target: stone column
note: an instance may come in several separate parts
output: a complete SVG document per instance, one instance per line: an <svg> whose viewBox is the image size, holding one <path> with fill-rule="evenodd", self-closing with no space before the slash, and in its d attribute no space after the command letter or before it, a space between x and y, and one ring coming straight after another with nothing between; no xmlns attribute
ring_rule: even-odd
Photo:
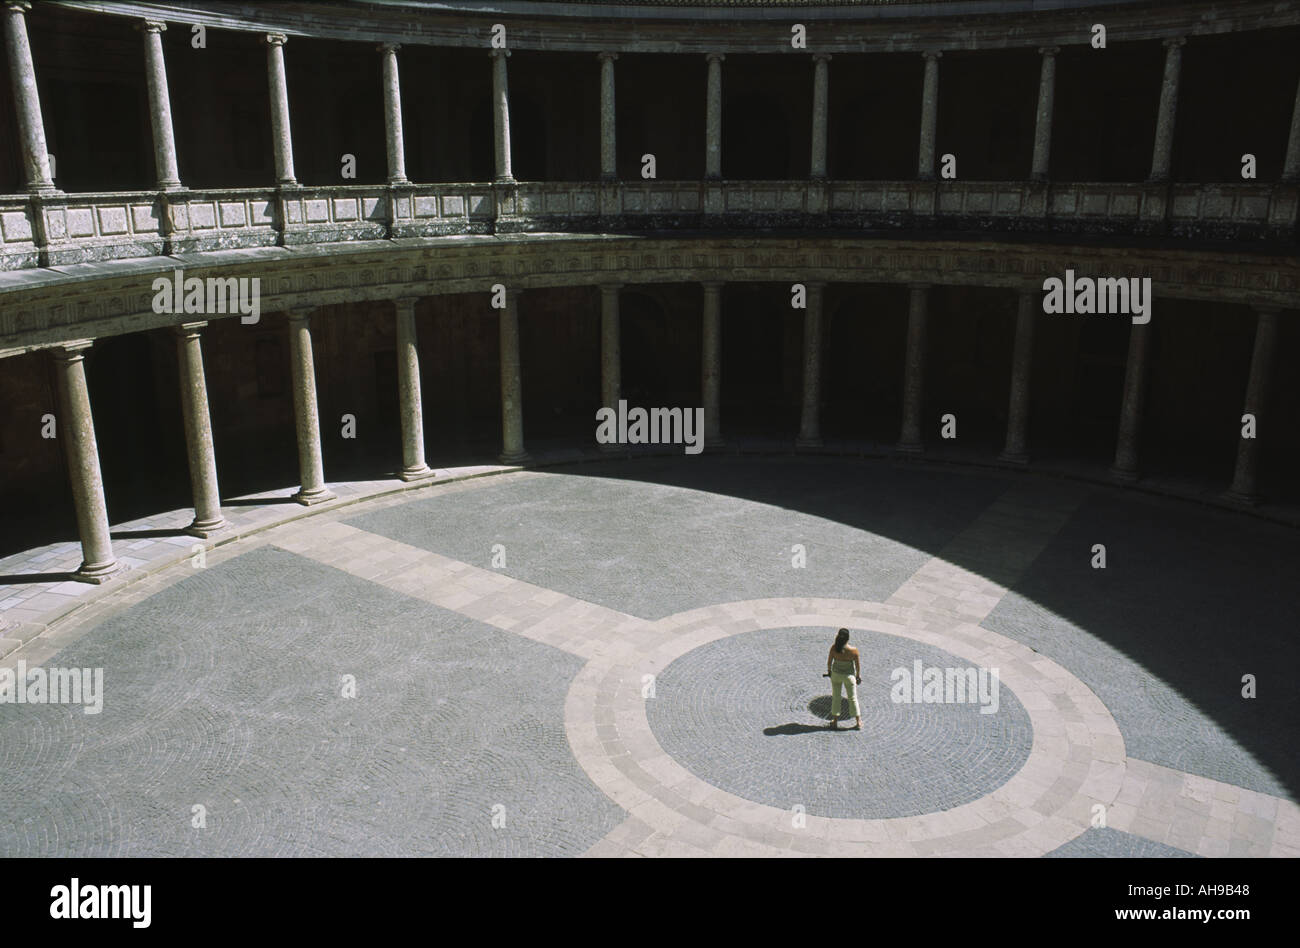
<svg viewBox="0 0 1300 948"><path fill-rule="evenodd" d="M937 123L938 73L938 61L942 53L936 50L928 50L923 53L924 61L924 74L918 168L918 177L922 180L933 180L935 176L935 143Z"/></svg>
<svg viewBox="0 0 1300 948"><path fill-rule="evenodd" d="M56 371L56 382L59 407L58 434L64 444L79 534L83 550L83 561L73 578L85 582L100 584L121 568L113 554L92 414L84 368L84 351L92 345L88 339L65 344L52 350Z"/></svg>
<svg viewBox="0 0 1300 948"><path fill-rule="evenodd" d="M807 283L806 287L807 295L804 318L803 377L803 394L800 431L796 441L796 447L821 447L820 420L822 325L824 291L825 283Z"/></svg>
<svg viewBox="0 0 1300 948"><path fill-rule="evenodd" d="M906 347L901 430L900 439L895 451L905 454L920 454L923 450L921 423L923 404L924 364L929 284L912 284L910 288L909 311Z"/></svg>
<svg viewBox="0 0 1300 948"><path fill-rule="evenodd" d="M814 67L813 105L812 118L811 177L815 179L824 179L827 174L828 91L829 78L828 66L831 56L826 53L817 53L813 55Z"/></svg>
<svg viewBox="0 0 1300 948"><path fill-rule="evenodd" d="M388 176L388 184L409 184L405 170L402 110L397 52L399 44L386 43L378 47L383 59L383 74Z"/></svg>
<svg viewBox="0 0 1300 948"><path fill-rule="evenodd" d="M1019 292L1018 310L1013 351L1013 360L1005 448L998 458L1005 462L1021 465L1028 463L1027 446L1027 427L1034 332L1037 310L1040 305L1037 290L1026 289Z"/></svg>
<svg viewBox="0 0 1300 948"><path fill-rule="evenodd" d="M494 140L496 167L496 181L503 183L514 183L512 172L508 84L507 79L507 59L510 54L509 50L501 49L494 49L489 52L493 62L493 106Z"/></svg>
<svg viewBox="0 0 1300 948"><path fill-rule="evenodd" d="M600 97L600 175L602 181L613 181L617 179L615 117L615 82L614 61L619 57L613 52L603 52L598 55L601 76Z"/></svg>
<svg viewBox="0 0 1300 948"><path fill-rule="evenodd" d="M1054 102L1055 64L1059 46L1049 46L1038 49L1041 56L1041 67L1031 171L1031 180L1043 181L1048 178Z"/></svg>
<svg viewBox="0 0 1300 948"><path fill-rule="evenodd" d="M182 323L175 327L178 359L181 403L195 515L186 532L199 537L208 537L229 525L221 513L217 474L200 337L200 330L208 325L206 321Z"/></svg>
<svg viewBox="0 0 1300 948"><path fill-rule="evenodd" d="M268 73L272 127L272 139L278 186L297 186L294 169L289 106L283 52L287 37L279 33L266 34Z"/></svg>
<svg viewBox="0 0 1300 948"><path fill-rule="evenodd" d="M144 20L136 26L144 35L146 66L146 74L158 190L173 190L181 187L178 171L172 119L161 33L167 29L164 21Z"/></svg>
<svg viewBox="0 0 1300 948"><path fill-rule="evenodd" d="M706 130L706 179L721 179L722 74L721 65L725 58L723 53L707 53L707 65Z"/></svg>
<svg viewBox="0 0 1300 948"><path fill-rule="evenodd" d="M1300 84L1298 84L1283 168L1282 181L1290 183L1300 181Z"/></svg>
<svg viewBox="0 0 1300 948"><path fill-rule="evenodd" d="M721 282L704 282L703 286L704 298L702 328L702 387L704 418L704 443L706 447L717 447L723 444L720 422L721 345Z"/></svg>
<svg viewBox="0 0 1300 948"><path fill-rule="evenodd" d="M334 495L326 488L324 480L310 322L312 309L296 309L289 312L289 331L292 387L301 481L300 490L292 496L298 503L308 506L334 499Z"/></svg>
<svg viewBox="0 0 1300 948"><path fill-rule="evenodd" d="M600 286L601 296L601 404L617 412L621 391L621 343L619 301L620 284L606 284ZM626 446L610 443L598 445L601 451L612 452L624 450Z"/></svg>
<svg viewBox="0 0 1300 948"><path fill-rule="evenodd" d="M1138 451L1145 396L1146 355L1150 329L1148 324L1131 324L1129 344L1115 460L1110 470L1112 477L1119 481L1131 482L1138 478Z"/></svg>
<svg viewBox="0 0 1300 948"><path fill-rule="evenodd" d="M506 294L507 306L499 311L499 325L503 450L499 460L505 464L525 464L532 461L524 446L521 372L519 338L518 303L520 294L518 290L508 290Z"/></svg>
<svg viewBox="0 0 1300 948"><path fill-rule="evenodd" d="M405 482L435 476L435 472L427 466L424 446L421 384L415 313L416 298L395 299L396 321L396 344L403 465L399 478Z"/></svg>
<svg viewBox="0 0 1300 948"><path fill-rule="evenodd" d="M1181 48L1186 43L1183 37L1164 39L1166 54L1154 143L1150 182L1163 182L1169 180L1181 61Z"/></svg>
<svg viewBox="0 0 1300 948"><path fill-rule="evenodd" d="M1257 311L1257 326L1243 413L1251 413L1256 419L1256 438L1239 438L1238 449L1233 481L1226 495L1229 499L1244 503L1253 504L1259 501L1257 490L1258 430L1260 415L1266 404L1272 371L1276 342L1278 309L1262 308Z"/></svg>
<svg viewBox="0 0 1300 948"><path fill-rule="evenodd" d="M27 187L29 192L50 192L56 190L50 174L49 160L34 68L26 27L25 13L32 5L26 0L4 0L4 12L5 54L8 61Z"/></svg>

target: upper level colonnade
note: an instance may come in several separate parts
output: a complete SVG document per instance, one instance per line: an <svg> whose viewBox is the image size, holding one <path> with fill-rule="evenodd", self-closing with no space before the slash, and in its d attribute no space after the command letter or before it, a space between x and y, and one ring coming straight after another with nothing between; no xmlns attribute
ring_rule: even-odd
<svg viewBox="0 0 1300 948"><path fill-rule="evenodd" d="M659 217L770 210L779 217L849 214L842 224L864 227L860 214L904 212L904 227L963 217L1035 219L1043 226L1049 217L1132 217L1140 223L1119 233L1179 233L1177 217L1224 217L1232 226L1208 236L1294 239L1296 185L1300 182L1300 87L1295 92L1283 159L1236 184L1201 188L1169 185L1184 47L1205 35L1300 26L1300 1L1113 5L1103 8L1082 1L1045 13L1019 2L728 7L728 19L701 20L681 5L636 7L637 20L621 23L600 4L538 4L549 16L525 13L535 5L438 3L324 4L168 3L44 0L50 7L134 22L141 35L140 55L146 79L157 200L133 197L124 221L112 201L80 201L60 191L53 173L28 29L29 0L3 0L4 37L27 199L5 199L0 227L5 243L32 246L0 248L4 269L60 261L44 251L76 236L83 242L150 231L162 239L198 228L181 175L162 35L166 29L239 31L264 48L274 174L269 196L246 192L251 212L284 234L297 222L282 195L303 188L294 161L294 125L286 68L296 38L327 38L373 44L381 73L386 180L365 217L386 222L391 237L421 217L409 203L410 194L429 196L425 204L460 206L433 186L416 184L407 173L400 58L402 45L480 48L491 77L492 152L496 177L485 197L471 198L479 217L627 217L628 228L663 225ZM516 197L514 165L509 67L512 52L583 51L592 53L591 82L599 88L599 182L618 182L616 81L619 53L701 54L706 60L704 178L692 188L679 181L657 183L652 172L602 192L592 185L575 198L539 189ZM1108 43L1162 40L1163 60L1148 175L1120 200L1074 183L1052 185L1052 148L1055 113L1056 61L1062 48L1097 46L1095 19L1104 25ZM988 51L1032 47L1040 59L1029 174L1016 194L967 180L953 169L959 156L937 154L936 131L944 51ZM838 54L914 53L924 62L914 179L892 189L826 179L830 64ZM766 197L723 177L723 88L727 55L739 53L806 56L811 77L807 179ZM964 11L986 14L974 19L944 16Z"/></svg>

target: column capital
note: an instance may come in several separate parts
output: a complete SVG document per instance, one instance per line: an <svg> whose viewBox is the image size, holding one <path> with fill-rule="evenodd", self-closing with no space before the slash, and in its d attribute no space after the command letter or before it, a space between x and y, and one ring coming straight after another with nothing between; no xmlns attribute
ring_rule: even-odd
<svg viewBox="0 0 1300 948"><path fill-rule="evenodd" d="M1262 318L1275 318L1280 314L1282 307L1271 304L1257 305L1253 307L1257 315Z"/></svg>
<svg viewBox="0 0 1300 948"><path fill-rule="evenodd" d="M1179 36L1177 37L1170 37L1163 40L1162 45L1167 48L1176 48L1185 45L1187 37Z"/></svg>
<svg viewBox="0 0 1300 948"><path fill-rule="evenodd" d="M512 52L508 49L493 48L489 50L489 56L494 59L505 57L509 57Z"/></svg>
<svg viewBox="0 0 1300 948"><path fill-rule="evenodd" d="M16 12L21 14L31 10L31 3L27 0L5 0L4 5L6 11Z"/></svg>
<svg viewBox="0 0 1300 948"><path fill-rule="evenodd" d="M1052 46L1047 46L1039 47L1038 51L1041 55L1048 56L1054 56L1060 53L1060 47L1054 45Z"/></svg>
<svg viewBox="0 0 1300 948"><path fill-rule="evenodd" d="M309 321L316 310L316 307L296 307L288 310L287 315L290 322L304 322Z"/></svg>
<svg viewBox="0 0 1300 948"><path fill-rule="evenodd" d="M604 51L597 54L597 59L602 62L618 60L619 56L618 52Z"/></svg>
<svg viewBox="0 0 1300 948"><path fill-rule="evenodd" d="M705 289L706 292L717 292L721 290L724 285L724 281L716 280L708 280L704 281L700 281L701 286Z"/></svg>
<svg viewBox="0 0 1300 948"><path fill-rule="evenodd" d="M173 326L174 331L179 335L197 335L199 331L210 324L206 319L202 321L188 322L181 323Z"/></svg>
<svg viewBox="0 0 1300 948"><path fill-rule="evenodd" d="M135 28L142 33L160 33L166 31L168 25L163 21L150 19L147 19L136 22Z"/></svg>
<svg viewBox="0 0 1300 948"><path fill-rule="evenodd" d="M377 45L376 50L382 53L394 53L401 48L401 44L393 42L386 42Z"/></svg>
<svg viewBox="0 0 1300 948"><path fill-rule="evenodd" d="M600 288L602 292L616 292L622 289L626 284L619 282L615 282L613 283L603 283L599 284Z"/></svg>
<svg viewBox="0 0 1300 948"><path fill-rule="evenodd" d="M420 297L410 296L393 298L393 303L397 312L400 314L404 312L414 312L414 308Z"/></svg>
<svg viewBox="0 0 1300 948"><path fill-rule="evenodd" d="M264 37L264 42L269 46L282 46L286 44L288 39L287 35L282 33L267 33Z"/></svg>
<svg viewBox="0 0 1300 948"><path fill-rule="evenodd" d="M916 282L911 282L907 284L909 290L916 291L923 291L931 288L932 284Z"/></svg>
<svg viewBox="0 0 1300 948"><path fill-rule="evenodd" d="M715 62L720 63L725 60L725 54L717 52L710 52L706 54L706 62L713 63Z"/></svg>
<svg viewBox="0 0 1300 948"><path fill-rule="evenodd" d="M62 343L52 349L53 356L62 361L77 361L83 358L83 353L93 345L93 339L79 339Z"/></svg>
<svg viewBox="0 0 1300 948"><path fill-rule="evenodd" d="M923 58L927 60L937 60L942 57L944 51L936 49L928 49L922 51Z"/></svg>
<svg viewBox="0 0 1300 948"><path fill-rule="evenodd" d="M817 52L812 54L812 58L815 63L828 62L832 59L832 54L827 52Z"/></svg>

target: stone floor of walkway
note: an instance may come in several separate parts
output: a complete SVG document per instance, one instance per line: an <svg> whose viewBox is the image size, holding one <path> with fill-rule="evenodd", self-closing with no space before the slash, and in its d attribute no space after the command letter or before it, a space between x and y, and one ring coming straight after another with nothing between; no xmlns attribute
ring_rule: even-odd
<svg viewBox="0 0 1300 948"><path fill-rule="evenodd" d="M0 701L0 855L671 855L1300 856L1300 767L1293 752L1299 698L1276 676L1300 657L1293 630L1300 598L1292 580L1300 533L1257 518L1055 478L824 457L599 459L574 451L535 471L488 465L440 471L432 483L331 483L339 500L309 510L282 503L283 490L225 508L232 529L205 542L175 533L189 521L184 510L115 528L115 548L130 568L101 587L67 581L80 550L67 543L0 561L1 668L103 670L102 705ZM841 626L863 653L862 731L830 730L826 647ZM898 687L914 668L967 671L993 690L900 699ZM1243 698L1243 676L1255 676L1257 697Z"/></svg>

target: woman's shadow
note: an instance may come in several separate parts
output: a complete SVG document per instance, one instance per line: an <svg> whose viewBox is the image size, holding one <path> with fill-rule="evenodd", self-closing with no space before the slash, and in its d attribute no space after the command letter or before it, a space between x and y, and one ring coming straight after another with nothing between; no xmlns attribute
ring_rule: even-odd
<svg viewBox="0 0 1300 948"><path fill-rule="evenodd" d="M808 706L810 712L828 723L819 725L796 723L791 723L765 728L762 732L768 736L782 736L815 733L824 733L831 730L828 726L831 716L831 696L825 695L813 699ZM847 701L842 701L842 712Z"/></svg>

